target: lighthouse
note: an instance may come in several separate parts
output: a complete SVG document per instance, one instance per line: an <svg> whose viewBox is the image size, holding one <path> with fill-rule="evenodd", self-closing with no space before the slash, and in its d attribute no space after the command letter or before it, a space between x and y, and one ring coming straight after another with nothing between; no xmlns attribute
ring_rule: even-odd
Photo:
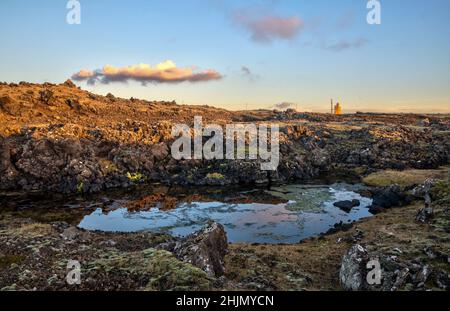
<svg viewBox="0 0 450 311"><path fill-rule="evenodd" d="M341 103L337 103L334 107L334 114L337 115L342 115L342 106L339 104Z"/></svg>

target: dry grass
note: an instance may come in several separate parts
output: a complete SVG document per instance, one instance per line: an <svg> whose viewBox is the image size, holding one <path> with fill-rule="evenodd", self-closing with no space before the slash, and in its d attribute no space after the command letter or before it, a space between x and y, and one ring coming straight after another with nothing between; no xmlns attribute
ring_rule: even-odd
<svg viewBox="0 0 450 311"><path fill-rule="evenodd" d="M31 223L33 224L25 224L21 226L21 227L17 229L17 233L21 235L33 236L33 237L50 235L53 233L53 229L51 225L47 224L35 223Z"/></svg>
<svg viewBox="0 0 450 311"><path fill-rule="evenodd" d="M383 187L388 186L393 184L397 184L405 188L410 187L424 183L428 179L438 179L440 180L447 179L449 169L450 168L446 167L441 169L435 170L409 170L403 171L387 170L374 173L364 178L363 181L367 186Z"/></svg>

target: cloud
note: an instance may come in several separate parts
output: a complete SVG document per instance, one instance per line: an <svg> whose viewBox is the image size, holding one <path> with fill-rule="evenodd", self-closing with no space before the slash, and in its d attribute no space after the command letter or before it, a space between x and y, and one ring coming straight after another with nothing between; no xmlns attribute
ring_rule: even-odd
<svg viewBox="0 0 450 311"><path fill-rule="evenodd" d="M365 46L368 42L368 40L364 38L359 38L355 40L341 40L336 43L329 45L322 45L323 49L335 52L338 52L354 48L357 48Z"/></svg>
<svg viewBox="0 0 450 311"><path fill-rule="evenodd" d="M286 102L283 102L279 103L275 105L274 106L275 109L281 110L285 110L289 108L295 107L297 105L294 103Z"/></svg>
<svg viewBox="0 0 450 311"><path fill-rule="evenodd" d="M251 35L252 40L259 43L269 43L275 40L293 40L304 27L304 22L298 16L285 17L269 14L262 14L253 12L250 10L238 10L234 12L233 17L234 22L248 31Z"/></svg>
<svg viewBox="0 0 450 311"><path fill-rule="evenodd" d="M93 71L85 70L80 70L76 75L77 78L80 79L87 79L91 78L95 76L95 73Z"/></svg>
<svg viewBox="0 0 450 311"><path fill-rule="evenodd" d="M241 69L244 75L252 75L252 74L249 68L245 66L241 66L243 67Z"/></svg>
<svg viewBox="0 0 450 311"><path fill-rule="evenodd" d="M241 68L241 72L243 76L247 78L251 81L255 81L259 76L255 74L246 66L242 66Z"/></svg>
<svg viewBox="0 0 450 311"><path fill-rule="evenodd" d="M78 81L87 81L88 84L94 84L98 82L106 84L113 82L120 82L137 81L144 84L149 83L169 83L192 82L198 82L214 80L218 80L222 78L221 74L214 70L197 71L195 67L178 68L172 60L168 60L153 67L151 65L145 64L141 64L124 67L116 67L109 65L105 65L102 69L94 71L85 70L81 70L73 75L71 79Z"/></svg>

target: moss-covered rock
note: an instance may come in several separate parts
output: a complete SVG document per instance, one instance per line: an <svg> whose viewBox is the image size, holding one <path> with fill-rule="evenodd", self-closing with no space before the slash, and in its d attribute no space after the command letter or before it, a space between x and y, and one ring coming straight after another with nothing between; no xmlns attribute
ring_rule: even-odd
<svg viewBox="0 0 450 311"><path fill-rule="evenodd" d="M157 250L152 247L141 252L121 253L114 251L107 253L101 258L91 262L87 265L86 270L87 275L95 271L102 274L115 275L127 274L130 279L143 279L145 284L143 289L148 290L207 290L212 288L213 279L208 277L206 273L190 264L179 261L172 253L162 250Z"/></svg>

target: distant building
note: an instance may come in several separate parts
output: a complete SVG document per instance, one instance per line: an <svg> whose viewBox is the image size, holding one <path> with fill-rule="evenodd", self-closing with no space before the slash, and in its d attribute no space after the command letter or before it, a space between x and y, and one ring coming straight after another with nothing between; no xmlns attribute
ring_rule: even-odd
<svg viewBox="0 0 450 311"><path fill-rule="evenodd" d="M337 115L342 115L342 107L338 102L334 107L334 114Z"/></svg>

